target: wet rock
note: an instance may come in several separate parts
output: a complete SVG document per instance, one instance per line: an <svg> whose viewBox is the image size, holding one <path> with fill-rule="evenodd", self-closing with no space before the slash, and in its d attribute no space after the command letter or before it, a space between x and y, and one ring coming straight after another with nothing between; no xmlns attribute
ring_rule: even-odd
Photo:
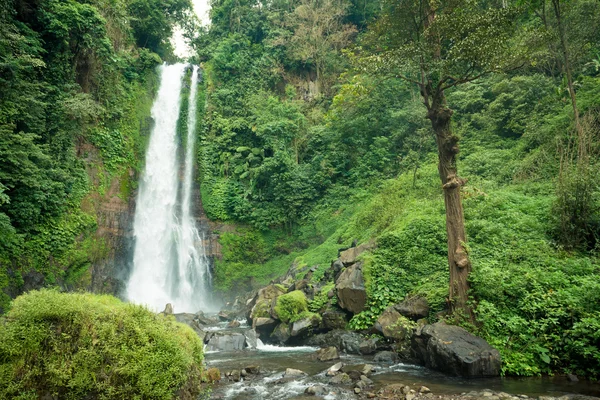
<svg viewBox="0 0 600 400"><path fill-rule="evenodd" d="M240 372L240 374L242 377L246 377L248 374L246 370L244 369L243 368Z"/></svg>
<svg viewBox="0 0 600 400"><path fill-rule="evenodd" d="M323 334L319 334L309 337L304 343L307 345L321 347L328 347L333 346L346 353L351 354L359 354L360 344L363 340L359 333L340 330L335 330Z"/></svg>
<svg viewBox="0 0 600 400"><path fill-rule="evenodd" d="M377 362L394 363L398 361L398 357L396 353L389 351L382 351L377 353L374 357L374 361Z"/></svg>
<svg viewBox="0 0 600 400"><path fill-rule="evenodd" d="M416 331L412 338L411 348L416 358L429 368L439 370L452 375L468 377L484 377L499 376L501 361L499 352L493 348L484 340L471 334L462 328L444 324L439 322L432 325L427 325Z"/></svg>
<svg viewBox="0 0 600 400"><path fill-rule="evenodd" d="M327 376L334 376L338 374L342 369L344 365L342 362L340 362L335 364L328 369L326 373Z"/></svg>
<svg viewBox="0 0 600 400"><path fill-rule="evenodd" d="M246 366L244 369L250 374L256 375L260 373L260 366L256 365L249 365L251 366Z"/></svg>
<svg viewBox="0 0 600 400"><path fill-rule="evenodd" d="M361 389L359 387L355 387L354 389L354 393L356 394L360 394L361 393Z"/></svg>
<svg viewBox="0 0 600 400"><path fill-rule="evenodd" d="M199 324L204 325L214 325L218 323L218 320L207 316L201 311L200 311L195 314L194 313L194 318Z"/></svg>
<svg viewBox="0 0 600 400"><path fill-rule="evenodd" d="M243 350L245 346L245 342L246 340L244 335L240 333L228 333L216 332L210 339L207 344L207 350L212 351L226 351Z"/></svg>
<svg viewBox="0 0 600 400"><path fill-rule="evenodd" d="M239 382L241 378L241 374L239 370L232 370L234 371L230 371L227 375L229 379L235 382Z"/></svg>
<svg viewBox="0 0 600 400"><path fill-rule="evenodd" d="M369 364L364 364L364 365L361 371L364 375L368 377L370 375L374 372L375 372L375 368L373 365Z"/></svg>
<svg viewBox="0 0 600 400"><path fill-rule="evenodd" d="M415 297L408 298L394 306L395 310L404 316L414 321L418 321L420 319L428 317L430 309L427 301L424 297L418 296L413 296Z"/></svg>
<svg viewBox="0 0 600 400"><path fill-rule="evenodd" d="M345 329L348 322L348 318L346 313L342 311L326 311L322 314L323 324L324 328L328 330Z"/></svg>
<svg viewBox="0 0 600 400"><path fill-rule="evenodd" d="M246 348L247 347L251 349L256 349L258 340L257 336L256 331L252 329L247 329L249 330L244 331L244 335L246 344Z"/></svg>
<svg viewBox="0 0 600 400"><path fill-rule="evenodd" d="M241 325L239 321L237 320L232 320L227 324L227 328L237 328Z"/></svg>
<svg viewBox="0 0 600 400"><path fill-rule="evenodd" d="M569 381L572 382L578 382L579 380L577 376L573 374L567 374L566 376Z"/></svg>
<svg viewBox="0 0 600 400"><path fill-rule="evenodd" d="M349 267L340 274L336 281L336 292L338 299L338 304L341 308L357 314L363 311L366 301L366 293L363 274L362 273L362 264L358 263Z"/></svg>
<svg viewBox="0 0 600 400"><path fill-rule="evenodd" d="M293 378L300 377L308 375L306 373L302 371L297 369L287 368L284 374L285 379L286 378L295 377Z"/></svg>
<svg viewBox="0 0 600 400"><path fill-rule="evenodd" d="M175 312L174 311L173 307L171 303L167 303L163 312L164 315L171 315Z"/></svg>
<svg viewBox="0 0 600 400"><path fill-rule="evenodd" d="M198 321L195 314L183 313L178 314L173 314L177 322L183 323L191 327L202 340L204 340L206 336L206 332L203 329L203 327Z"/></svg>
<svg viewBox="0 0 600 400"><path fill-rule="evenodd" d="M317 356L317 360L321 361L325 361L338 360L340 357L340 355L337 348L333 346L331 346L323 349L319 349L316 354Z"/></svg>
<svg viewBox="0 0 600 400"><path fill-rule="evenodd" d="M345 373L341 373L331 378L329 382L330 384L339 385L343 385L350 384L352 381L348 374Z"/></svg>
<svg viewBox="0 0 600 400"><path fill-rule="evenodd" d="M293 323L291 329L290 336L295 337L304 336L312 332L316 326L318 326L319 322L318 318L314 317L309 317L303 318Z"/></svg>
<svg viewBox="0 0 600 400"><path fill-rule="evenodd" d="M411 322L395 310L394 306L387 307L376 321L375 328L382 333L385 338L397 341L403 341L409 339L412 334L414 323Z"/></svg>
<svg viewBox="0 0 600 400"><path fill-rule="evenodd" d="M419 389L419 393L426 394L431 392L431 391L428 387L424 386L421 386Z"/></svg>
<svg viewBox="0 0 600 400"><path fill-rule="evenodd" d="M260 338L266 339L270 337L273 331L278 324L278 322L271 318L258 318L253 321L253 327L257 333Z"/></svg>
<svg viewBox="0 0 600 400"><path fill-rule="evenodd" d="M360 371L354 370L348 370L350 371L346 371L346 372L350 378L354 381L360 380L361 375L362 375Z"/></svg>
<svg viewBox="0 0 600 400"><path fill-rule="evenodd" d="M346 266L352 265L357 262L358 257L365 252L374 248L374 241L369 241L371 242L364 243L356 247L352 247L344 251L340 252L339 256L339 260Z"/></svg>
<svg viewBox="0 0 600 400"><path fill-rule="evenodd" d="M365 375L361 375L360 377L360 381L364 382L367 385L372 385L373 383L374 382Z"/></svg>
<svg viewBox="0 0 600 400"><path fill-rule="evenodd" d="M371 339L365 340L361 342L359 346L359 350L360 354L365 355L367 355L375 353L377 349L377 339L373 338Z"/></svg>
<svg viewBox="0 0 600 400"><path fill-rule="evenodd" d="M226 321L230 321L234 319L231 314L227 311L223 311L225 310L221 311L217 315L219 319L220 320L224 322Z"/></svg>
<svg viewBox="0 0 600 400"><path fill-rule="evenodd" d="M271 339L276 342L282 344L286 343L290 338L291 336L291 330L289 325L285 323L281 322L273 331L271 335Z"/></svg>
<svg viewBox="0 0 600 400"><path fill-rule="evenodd" d="M326 394L327 394L327 389L324 387L320 385L314 385L316 386L311 386L305 389L305 394L312 395L322 396Z"/></svg>

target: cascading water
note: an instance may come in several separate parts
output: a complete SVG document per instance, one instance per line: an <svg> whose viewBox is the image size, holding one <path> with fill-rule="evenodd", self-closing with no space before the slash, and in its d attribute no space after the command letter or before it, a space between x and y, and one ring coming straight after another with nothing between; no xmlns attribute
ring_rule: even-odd
<svg viewBox="0 0 600 400"><path fill-rule="evenodd" d="M195 312L208 307L210 275L209 264L203 248L203 238L197 228L192 209L193 167L196 119L196 99L199 70L197 66L193 68L189 101L186 142L182 182L179 174L177 126L180 110L182 86L186 65L177 64L161 67L161 83L152 111L155 125L152 131L146 157L146 166L140 183L134 222L134 233L135 241L133 267L127 286L127 297L132 302L144 304L158 311L168 303L172 303L177 312Z"/></svg>

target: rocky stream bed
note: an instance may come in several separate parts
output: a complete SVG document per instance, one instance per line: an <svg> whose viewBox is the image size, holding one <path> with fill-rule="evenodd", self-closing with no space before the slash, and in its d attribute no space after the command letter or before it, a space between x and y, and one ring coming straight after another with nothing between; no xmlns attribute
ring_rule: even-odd
<svg viewBox="0 0 600 400"><path fill-rule="evenodd" d="M348 321L365 308L366 295L360 255L375 244L369 243L357 246L355 242L350 248L340 250L338 257L319 280L312 275L317 269L293 266L284 277L252 293L240 294L217 315L193 314L174 314L170 304L165 308L164 314L173 314L177 320L191 326L205 343L206 379L211 382L211 398L227 400L291 399L318 398L335 400L354 399L388 399L411 400L429 399L500 400L539 399L586 400L600 397L600 384L578 379L576 375L530 378L501 378L501 354L485 341L460 327L446 324L442 316L432 316L426 298L410 297L383 310L373 326L360 332L347 330Z"/></svg>

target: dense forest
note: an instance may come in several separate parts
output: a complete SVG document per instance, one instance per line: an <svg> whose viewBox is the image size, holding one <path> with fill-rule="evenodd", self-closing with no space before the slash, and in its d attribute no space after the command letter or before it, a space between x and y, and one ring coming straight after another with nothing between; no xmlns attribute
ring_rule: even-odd
<svg viewBox="0 0 600 400"><path fill-rule="evenodd" d="M349 329L368 329L386 307L410 295L422 295L431 307L430 320L444 318L479 335L502 353L504 374L528 376L561 372L597 378L600 374L600 72L600 3L594 0L443 1L413 0L212 0L209 27L199 27L188 0L12 0L0 6L0 308L9 310L11 299L27 289L56 285L65 290L90 289L90 267L110 250L96 235L99 205L115 180L123 200L135 194L137 174L142 168L148 130L146 121L157 84L156 65L176 60L168 40L176 23L185 27L195 53L191 59L203 69L197 172L204 212L217 226L223 256L214 265L214 288L224 298L261 286L295 268L314 267L314 279L321 279L340 250L353 242L375 244L363 259L368 298L366 309L351 319Z"/></svg>

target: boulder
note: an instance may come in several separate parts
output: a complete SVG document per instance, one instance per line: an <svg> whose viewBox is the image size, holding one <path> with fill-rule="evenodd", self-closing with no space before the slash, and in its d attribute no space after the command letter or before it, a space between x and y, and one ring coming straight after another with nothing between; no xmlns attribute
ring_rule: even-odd
<svg viewBox="0 0 600 400"><path fill-rule="evenodd" d="M252 329L247 329L249 330L244 331L246 346L247 347L251 349L256 349L258 341L257 335L256 331Z"/></svg>
<svg viewBox="0 0 600 400"><path fill-rule="evenodd" d="M360 344L363 340L359 333L341 330L335 330L323 334L319 334L312 336L305 341L305 344L311 346L325 347L334 346L345 353L352 354L360 354Z"/></svg>
<svg viewBox="0 0 600 400"><path fill-rule="evenodd" d="M331 347L324 348L317 350L316 354L316 358L320 361L329 361L336 360L340 358L339 353L336 347L331 346Z"/></svg>
<svg viewBox="0 0 600 400"><path fill-rule="evenodd" d="M338 374L340 372L344 365L342 362L338 362L329 368L326 373L326 376L334 376Z"/></svg>
<svg viewBox="0 0 600 400"><path fill-rule="evenodd" d="M178 314L173 314L177 322L183 323L191 327L202 340L206 337L206 333L203 329L203 327L197 320L195 314L183 313Z"/></svg>
<svg viewBox="0 0 600 400"><path fill-rule="evenodd" d="M222 310L217 315L220 321L224 322L228 321L232 321L234 318L229 311Z"/></svg>
<svg viewBox="0 0 600 400"><path fill-rule="evenodd" d="M323 326L328 330L341 329L345 329L348 322L348 318L345 312L341 311L327 311L322 314Z"/></svg>
<svg viewBox="0 0 600 400"><path fill-rule="evenodd" d="M356 247L352 247L344 251L340 252L339 259L345 266L351 265L357 262L357 258L362 254L367 251L372 249L376 246L373 241L369 241L371 242L364 243Z"/></svg>
<svg viewBox="0 0 600 400"><path fill-rule="evenodd" d="M171 303L167 303L163 312L164 315L170 315L174 314L174 310L172 305Z"/></svg>
<svg viewBox="0 0 600 400"><path fill-rule="evenodd" d="M412 338L411 348L416 359L429 368L441 371L455 376L472 377L491 377L500 375L501 358L499 352L491 346L483 339L471 334L461 327L453 326L439 322L432 325L426 325L416 331Z"/></svg>
<svg viewBox="0 0 600 400"><path fill-rule="evenodd" d="M392 305L391 307L386 308L377 320L375 327L378 331L382 333L385 338L400 341L409 339L412 334L414 324L405 317L400 314Z"/></svg>
<svg viewBox="0 0 600 400"><path fill-rule="evenodd" d="M271 318L258 318L253 321L253 327L256 332L258 336L264 339L269 338L274 330L278 323L277 321Z"/></svg>
<svg viewBox="0 0 600 400"><path fill-rule="evenodd" d="M362 271L362 265L359 263L351 266L342 272L336 282L336 292L338 299L338 304L341 308L349 311L355 314L360 313L364 308L366 301L366 293L363 274Z"/></svg>
<svg viewBox="0 0 600 400"><path fill-rule="evenodd" d="M327 390L324 386L320 385L315 385L306 388L304 393L309 395L322 396L323 396L327 394Z"/></svg>
<svg viewBox="0 0 600 400"><path fill-rule="evenodd" d="M227 328L236 328L240 327L241 324L240 323L238 320L232 320L227 324Z"/></svg>
<svg viewBox="0 0 600 400"><path fill-rule="evenodd" d="M375 362L379 362L394 363L398 361L398 357L396 353L389 351L382 351L375 354L374 359Z"/></svg>
<svg viewBox="0 0 600 400"><path fill-rule="evenodd" d="M256 365L252 365L245 367L245 369L249 375L250 374L256 375L260 373L260 366Z"/></svg>
<svg viewBox="0 0 600 400"><path fill-rule="evenodd" d="M290 338L291 336L291 330L289 325L285 323L281 322L273 331L270 337L271 337L272 341L282 344L286 343Z"/></svg>
<svg viewBox="0 0 600 400"><path fill-rule="evenodd" d="M427 301L424 297L418 296L413 296L415 297L408 298L394 306L395 310L402 315L414 321L418 321L420 319L428 317L430 309Z"/></svg>
<svg viewBox="0 0 600 400"><path fill-rule="evenodd" d="M300 377L308 375L306 373L302 371L297 369L287 368L284 374L284 377L288 378L289 377Z"/></svg>
<svg viewBox="0 0 600 400"><path fill-rule="evenodd" d="M244 349L246 340L244 335L240 333L226 333L216 332L210 339L207 344L207 351L227 351L242 350Z"/></svg>
<svg viewBox="0 0 600 400"><path fill-rule="evenodd" d="M359 346L359 350L360 354L365 355L367 355L372 354L376 352L378 347L378 339L376 338L370 338L372 339L365 340L361 342Z"/></svg>
<svg viewBox="0 0 600 400"><path fill-rule="evenodd" d="M300 337L312 333L313 329L319 325L319 319L315 316L310 316L301 319L293 323L291 329L290 336L295 337Z"/></svg>
<svg viewBox="0 0 600 400"><path fill-rule="evenodd" d="M207 316L201 311L198 311L194 316L194 318L199 324L204 325L213 325L218 323L218 320Z"/></svg>
<svg viewBox="0 0 600 400"><path fill-rule="evenodd" d="M344 385L352 383L352 381L348 374L344 373L340 373L331 378L329 382L330 384L339 385L341 384Z"/></svg>

